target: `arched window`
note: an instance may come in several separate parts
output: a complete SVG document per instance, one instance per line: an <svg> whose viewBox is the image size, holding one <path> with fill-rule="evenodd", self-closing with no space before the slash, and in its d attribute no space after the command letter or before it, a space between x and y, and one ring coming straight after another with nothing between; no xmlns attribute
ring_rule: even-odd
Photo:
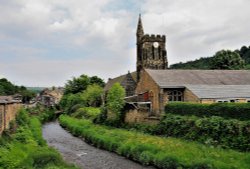
<svg viewBox="0 0 250 169"><path fill-rule="evenodd" d="M168 101L183 101L183 93L181 91L175 90L171 90L173 91L169 91L168 94Z"/></svg>

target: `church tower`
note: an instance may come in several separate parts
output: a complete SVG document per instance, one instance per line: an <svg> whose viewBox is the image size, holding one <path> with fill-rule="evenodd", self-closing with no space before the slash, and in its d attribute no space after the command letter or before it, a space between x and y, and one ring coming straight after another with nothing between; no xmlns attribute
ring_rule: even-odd
<svg viewBox="0 0 250 169"><path fill-rule="evenodd" d="M138 22L136 35L137 53L137 61L136 65L137 65L136 69L137 73L137 82L139 81L140 77L140 73L142 69L142 68L149 69L167 69L168 67L167 54L165 45L166 39L165 35L150 35L146 34L144 35L143 25L142 24L141 15L139 15L139 19Z"/></svg>

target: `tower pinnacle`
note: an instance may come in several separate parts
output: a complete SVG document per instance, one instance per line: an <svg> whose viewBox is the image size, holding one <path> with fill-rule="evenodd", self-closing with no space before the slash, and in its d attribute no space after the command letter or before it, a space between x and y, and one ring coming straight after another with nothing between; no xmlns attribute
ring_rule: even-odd
<svg viewBox="0 0 250 169"><path fill-rule="evenodd" d="M141 14L139 14L139 18L137 28L137 33L136 34L138 38L142 37L144 34L143 26L142 23L141 18Z"/></svg>

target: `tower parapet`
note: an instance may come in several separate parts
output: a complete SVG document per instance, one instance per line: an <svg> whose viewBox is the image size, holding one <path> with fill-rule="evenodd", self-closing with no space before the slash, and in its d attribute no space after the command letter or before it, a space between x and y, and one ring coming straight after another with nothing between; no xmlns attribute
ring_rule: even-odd
<svg viewBox="0 0 250 169"><path fill-rule="evenodd" d="M142 25L141 16L139 16L138 24L137 29L137 68L137 81L139 81L140 77L140 72L143 68L148 69L167 69L168 67L167 53L166 46L166 35L152 34L151 35L147 34L144 35L144 33Z"/></svg>

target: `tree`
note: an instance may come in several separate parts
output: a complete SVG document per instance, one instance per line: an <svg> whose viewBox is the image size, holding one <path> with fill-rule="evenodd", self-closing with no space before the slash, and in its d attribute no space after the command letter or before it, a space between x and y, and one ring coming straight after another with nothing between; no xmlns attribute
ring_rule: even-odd
<svg viewBox="0 0 250 169"><path fill-rule="evenodd" d="M65 86L65 94L75 94L83 91L86 90L87 86L90 84L90 80L88 76L83 74L82 76L81 74L81 76L77 78L73 77L73 79L72 80L68 80L68 81Z"/></svg>
<svg viewBox="0 0 250 169"><path fill-rule="evenodd" d="M102 100L103 88L96 84L92 84L94 85L89 85L86 90L85 90L81 96L83 100L85 100L88 106L94 107L101 106Z"/></svg>
<svg viewBox="0 0 250 169"><path fill-rule="evenodd" d="M212 60L211 65L212 69L240 69L244 68L245 64L244 60L242 59L238 53L228 50L222 50L218 52L214 55L214 56Z"/></svg>
<svg viewBox="0 0 250 169"><path fill-rule="evenodd" d="M100 86L100 87L104 87L105 85L104 81L102 80L104 79L102 79L97 76L93 76L91 77L90 78L90 84L96 84Z"/></svg>
<svg viewBox="0 0 250 169"><path fill-rule="evenodd" d="M125 95L125 90L119 83L115 83L111 88L108 93L107 96L107 107L110 112L116 115L116 118L119 118L119 116L125 104L125 99L124 101Z"/></svg>

